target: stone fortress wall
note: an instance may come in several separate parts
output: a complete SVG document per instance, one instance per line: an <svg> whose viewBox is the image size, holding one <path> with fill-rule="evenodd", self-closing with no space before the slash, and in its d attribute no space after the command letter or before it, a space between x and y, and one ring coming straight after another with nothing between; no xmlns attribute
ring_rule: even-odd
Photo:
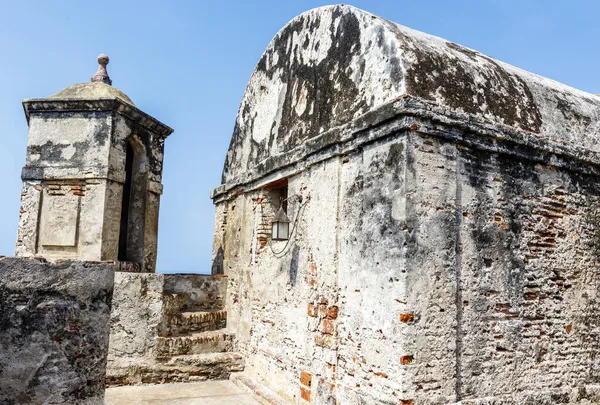
<svg viewBox="0 0 600 405"><path fill-rule="evenodd" d="M223 174L223 183L211 195L217 205L213 270L228 275L228 325L235 330L240 353L246 356L249 385L264 385L289 402L324 404L553 404L598 401L598 274L598 141L600 133L600 98L517 69L461 46L403 27L348 6L333 6L312 10L294 19L275 36L254 71L241 104ZM270 241L268 227L282 195L288 195L287 211L295 229L289 241Z"/></svg>

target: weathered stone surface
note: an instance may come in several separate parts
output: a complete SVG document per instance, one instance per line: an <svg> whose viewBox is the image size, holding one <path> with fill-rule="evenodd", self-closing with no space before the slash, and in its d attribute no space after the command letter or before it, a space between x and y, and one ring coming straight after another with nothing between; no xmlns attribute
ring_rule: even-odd
<svg viewBox="0 0 600 405"><path fill-rule="evenodd" d="M117 272L115 276L115 291L113 301L113 309L111 315L111 329L108 362L108 374L111 375L113 369L126 368L131 366L140 365L152 358L152 354L161 325L164 321L163 308L163 275L148 273L135 273Z"/></svg>
<svg viewBox="0 0 600 405"><path fill-rule="evenodd" d="M327 145L334 149L321 152L338 152L337 145L349 140L349 123L358 119L383 120L398 103L398 98L415 98L425 103L417 107L420 113L447 119L458 115L463 123L486 125L502 132L501 138L527 144L543 145L545 150L588 156L599 162L600 144L594 135L598 130L600 98L519 69L462 46L399 25L350 6L341 5L315 9L296 17L280 30L268 46L252 75L240 106L223 173L223 185L215 193L248 183L281 167L309 157Z"/></svg>
<svg viewBox="0 0 600 405"><path fill-rule="evenodd" d="M13 258L0 258L0 363L0 403L8 405L17 404L103 404L106 359L108 348L110 311L113 288L114 270L111 264L94 264L83 262L67 262L51 265L35 259Z"/></svg>
<svg viewBox="0 0 600 405"><path fill-rule="evenodd" d="M75 247L77 244L77 231L79 223L80 205L80 200L76 194L71 193L67 196L62 194L54 194L53 191L48 189L42 201L42 206L40 218L42 219L40 226L40 245L45 246L54 246ZM57 196L61 198L54 198Z"/></svg>
<svg viewBox="0 0 600 405"><path fill-rule="evenodd" d="M175 356L165 361L145 362L140 362L125 368L111 369L107 381L108 387L127 385L150 384L162 384L178 382L193 382L211 380L227 380L232 373L243 371L245 362L243 357L236 353L212 353L207 353L192 355Z"/></svg>
<svg viewBox="0 0 600 405"><path fill-rule="evenodd" d="M600 372L595 360L600 350L598 252L600 188L595 180L600 173L600 98L531 74L439 38L416 32L345 5L314 9L294 19L276 35L254 71L241 104L223 174L223 184L212 193L216 206L213 272L227 275L228 327L236 333L237 350L247 357L246 373L290 403L309 401L320 404L524 404L597 403ZM270 241L264 231L278 202L273 190L287 185L287 210L294 229L290 241Z"/></svg>
<svg viewBox="0 0 600 405"><path fill-rule="evenodd" d="M140 263L145 271L154 272L156 262L159 201L162 191L162 172L164 141L173 130L134 107L130 99L118 90L104 83L87 83L72 86L49 98L28 100L23 102L29 126L29 132L26 163L22 172L23 186L20 224L16 247L16 256L43 256L50 260L65 259L127 261Z"/></svg>
<svg viewBox="0 0 600 405"><path fill-rule="evenodd" d="M166 318L165 325L161 333L167 336L179 336L191 333L192 332L202 332L211 330L222 329L226 327L227 319L227 312L223 310L215 310L213 311L181 312L167 315Z"/></svg>
<svg viewBox="0 0 600 405"><path fill-rule="evenodd" d="M216 330L218 331L211 331L191 333L185 336L165 337L159 337L157 343L156 352L156 356L163 358L175 356L179 356L189 354L199 354L221 352L228 352L233 350L234 334L230 332Z"/></svg>

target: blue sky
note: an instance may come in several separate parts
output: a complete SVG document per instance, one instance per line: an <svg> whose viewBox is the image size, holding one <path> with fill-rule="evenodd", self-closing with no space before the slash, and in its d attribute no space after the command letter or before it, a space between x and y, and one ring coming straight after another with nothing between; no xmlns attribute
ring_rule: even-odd
<svg viewBox="0 0 600 405"><path fill-rule="evenodd" d="M222 167L240 100L256 63L272 37L290 19L306 10L331 3L319 1L110 1L28 1L0 0L0 170L3 186L0 195L0 256L13 254L19 210L20 171L25 159L27 128L21 104L22 99L48 96L74 83L88 81L95 71L97 54L108 53L111 59L109 70L114 86L128 94L138 107L174 128L176 132L167 140L163 180L165 187L161 209L158 272L209 272L214 209L208 193L220 183ZM600 23L600 2L588 0L478 0L360 1L351 4L398 23L445 38L522 68L592 93L600 93Z"/></svg>

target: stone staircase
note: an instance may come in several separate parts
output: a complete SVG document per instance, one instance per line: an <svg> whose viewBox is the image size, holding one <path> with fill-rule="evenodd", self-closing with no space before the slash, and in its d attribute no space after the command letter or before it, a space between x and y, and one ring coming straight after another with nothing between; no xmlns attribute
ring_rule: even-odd
<svg viewBox="0 0 600 405"><path fill-rule="evenodd" d="M158 327L154 347L148 351L149 355L141 358L125 370L109 370L107 377L107 386L203 381L210 379L228 379L232 373L244 371L244 357L234 352L235 334L227 329L227 313L223 307L224 293L215 288L216 283L205 277L179 275L179 278L173 275L165 279L162 301L162 320Z"/></svg>

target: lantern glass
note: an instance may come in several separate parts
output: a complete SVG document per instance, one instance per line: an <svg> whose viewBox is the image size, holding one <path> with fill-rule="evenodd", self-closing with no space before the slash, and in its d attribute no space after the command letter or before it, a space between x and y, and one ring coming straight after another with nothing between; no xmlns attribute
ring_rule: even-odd
<svg viewBox="0 0 600 405"><path fill-rule="evenodd" d="M278 235L280 239L282 239L287 240L289 237L289 223L284 222L280 222L282 223L279 223L279 233Z"/></svg>
<svg viewBox="0 0 600 405"><path fill-rule="evenodd" d="M289 227L290 221L286 214L281 207L275 217L272 223L272 240L285 240L289 239Z"/></svg>
<svg viewBox="0 0 600 405"><path fill-rule="evenodd" d="M287 222L273 222L272 227L272 239L275 240L285 240L289 239L289 223Z"/></svg>

